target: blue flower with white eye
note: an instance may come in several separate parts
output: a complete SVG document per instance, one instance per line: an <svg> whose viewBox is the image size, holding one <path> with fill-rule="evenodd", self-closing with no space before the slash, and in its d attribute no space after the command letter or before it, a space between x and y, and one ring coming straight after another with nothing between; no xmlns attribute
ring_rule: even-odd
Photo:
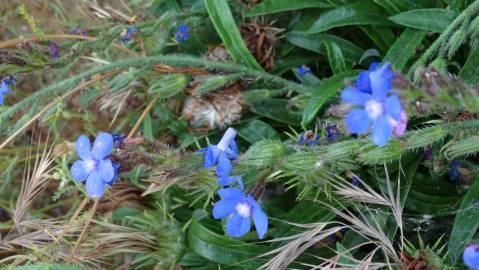
<svg viewBox="0 0 479 270"><path fill-rule="evenodd" d="M205 152L204 164L204 168L208 169L216 165L217 165L216 170L217 175L221 178L229 176L232 169L232 165L230 159L236 159L238 152L237 146L234 140L236 135L236 130L232 128L228 128L222 138L217 145L210 145L207 147L199 150L199 152Z"/></svg>
<svg viewBox="0 0 479 270"><path fill-rule="evenodd" d="M76 161L71 168L71 173L74 180L82 182L86 180L86 191L89 197L94 198L99 198L105 193L105 185L111 185L115 180L115 169L110 159L105 159L111 152L113 148L113 139L111 134L101 132L98 135L95 140L92 149L88 137L84 135L79 136L76 142L76 151L81 160Z"/></svg>
<svg viewBox="0 0 479 270"><path fill-rule="evenodd" d="M479 270L479 245L469 245L465 250L463 254L463 260L466 265L471 268L475 270Z"/></svg>
<svg viewBox="0 0 479 270"><path fill-rule="evenodd" d="M310 73L311 73L311 69L307 66L306 65L302 65L302 66L296 68L296 72L300 75L304 75Z"/></svg>
<svg viewBox="0 0 479 270"><path fill-rule="evenodd" d="M226 229L227 234L234 237L240 237L246 234L250 231L251 223L252 218L259 238L262 240L268 229L268 219L258 202L255 201L254 198L249 195L245 196L242 190L235 188L227 188L218 190L218 193L221 198L221 200L215 203L213 210L213 217L216 219L220 219L227 218Z"/></svg>
<svg viewBox="0 0 479 270"><path fill-rule="evenodd" d="M372 139L373 143L380 147L386 145L393 134L395 126L391 123L397 123L401 122L401 115L403 111L398 95L387 95L392 86L392 80L390 68L390 64L386 63L381 67L368 72L367 77L368 83L361 83L370 86L371 94L364 90L368 87L362 86L362 90L355 86L350 86L343 90L341 97L343 102L352 104L362 107L351 110L344 119L346 126L350 132L358 134L363 134L367 132L372 125Z"/></svg>
<svg viewBox="0 0 479 270"><path fill-rule="evenodd" d="M9 95L11 92L9 86L13 86L14 82L14 78L11 76L7 76L1 80L0 87L0 105L3 105L4 103L4 95Z"/></svg>
<svg viewBox="0 0 479 270"><path fill-rule="evenodd" d="M180 25L177 30L174 34L174 37L177 42L183 42L189 39L190 38L189 27L188 25Z"/></svg>

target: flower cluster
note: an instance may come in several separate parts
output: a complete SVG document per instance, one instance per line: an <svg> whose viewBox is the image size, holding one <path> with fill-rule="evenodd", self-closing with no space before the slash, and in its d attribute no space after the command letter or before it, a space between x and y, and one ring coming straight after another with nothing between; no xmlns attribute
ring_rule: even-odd
<svg viewBox="0 0 479 270"><path fill-rule="evenodd" d="M119 164L114 163L109 159L107 157L111 152L113 148L113 138L111 134L100 132L94 142L92 148L91 146L89 138L84 135L79 136L76 142L76 151L81 160L76 161L71 168L71 173L74 180L82 182L86 181L86 191L89 197L94 198L98 198L104 195L106 185L110 186L118 180Z"/></svg>
<svg viewBox="0 0 479 270"><path fill-rule="evenodd" d="M60 46L56 43L52 41L48 41L48 50L50 55L52 59L56 59L60 57Z"/></svg>
<svg viewBox="0 0 479 270"><path fill-rule="evenodd" d="M124 43L128 43L136 32L137 32L137 27L135 26L131 26L126 29L126 30L121 36L119 39L120 41Z"/></svg>
<svg viewBox="0 0 479 270"><path fill-rule="evenodd" d="M234 237L240 237L246 234L250 231L251 223L252 218L259 238L262 239L266 233L268 228L268 218L257 201L249 194L245 195L243 191L243 184L240 176L230 176L232 169L231 159L233 160L237 158L238 152L235 141L236 131L232 128L228 128L224 135L217 145L211 145L198 151L205 153L204 164L204 168L210 168L216 165L216 172L219 178L217 183L223 187L229 186L235 182L239 184L240 188L233 188L231 187L219 189L217 193L220 196L221 200L215 203L213 210L213 218L218 219L227 218L226 227L227 234Z"/></svg>
<svg viewBox="0 0 479 270"><path fill-rule="evenodd" d="M4 103L4 95L7 95L11 93L9 86L13 86L14 84L14 80L13 76L6 76L1 80L0 87L0 105L3 105Z"/></svg>
<svg viewBox="0 0 479 270"><path fill-rule="evenodd" d="M174 32L174 37L176 41L180 43L185 41L189 39L190 38L189 27L188 25L180 25L175 33Z"/></svg>
<svg viewBox="0 0 479 270"><path fill-rule="evenodd" d="M475 270L479 270L479 245L469 245L465 250L463 254L463 260L466 265L470 268Z"/></svg>
<svg viewBox="0 0 479 270"><path fill-rule="evenodd" d="M359 107L352 110L347 114L344 120L349 131L356 134L365 134L372 126L372 139L373 143L379 146L384 146L389 141L393 134L400 137L405 131L407 124L407 116L401 105L399 97L396 94L388 94L392 88L392 82L394 78L394 74L390 68L390 63L383 64L385 65L371 64L369 71L361 72L355 84L345 88L341 94L342 101Z"/></svg>

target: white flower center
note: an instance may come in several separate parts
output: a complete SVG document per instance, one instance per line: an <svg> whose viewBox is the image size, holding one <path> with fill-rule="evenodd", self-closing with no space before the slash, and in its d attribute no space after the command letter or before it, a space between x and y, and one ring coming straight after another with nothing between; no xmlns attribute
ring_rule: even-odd
<svg viewBox="0 0 479 270"><path fill-rule="evenodd" d="M236 206L236 210L239 215L245 218L248 218L251 214L251 207L246 203L238 203Z"/></svg>
<svg viewBox="0 0 479 270"><path fill-rule="evenodd" d="M373 99L366 102L365 109L367 111L368 115L371 119L375 119L380 116L383 112L384 111L382 103L377 101Z"/></svg>
<svg viewBox="0 0 479 270"><path fill-rule="evenodd" d="M96 167L96 161L92 159L87 159L89 160L86 160L84 164L85 168L86 171L89 172L93 171Z"/></svg>

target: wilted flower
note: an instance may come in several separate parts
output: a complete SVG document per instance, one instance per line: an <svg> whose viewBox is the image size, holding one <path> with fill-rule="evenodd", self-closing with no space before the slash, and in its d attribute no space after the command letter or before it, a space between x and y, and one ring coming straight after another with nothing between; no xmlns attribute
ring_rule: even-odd
<svg viewBox="0 0 479 270"><path fill-rule="evenodd" d="M49 53L51 57L51 58L55 59L60 57L60 46L56 43L52 41L48 41L48 47Z"/></svg>
<svg viewBox="0 0 479 270"><path fill-rule="evenodd" d="M329 142L334 142L340 135L340 133L337 128L337 124L331 124L327 126L326 127L327 138Z"/></svg>
<svg viewBox="0 0 479 270"><path fill-rule="evenodd" d="M118 148L122 148L124 145L124 141L126 137L126 136L122 134L115 133L112 135L113 141L113 143L114 147Z"/></svg>
<svg viewBox="0 0 479 270"><path fill-rule="evenodd" d="M475 270L479 270L479 246L477 245L469 245L465 250L463 254L463 260L466 265L471 268Z"/></svg>
<svg viewBox="0 0 479 270"><path fill-rule="evenodd" d="M461 174L459 170L460 166L460 162L457 160L452 160L450 166L449 176L451 180L456 180L460 177L460 173Z"/></svg>
<svg viewBox="0 0 479 270"><path fill-rule="evenodd" d="M266 233L268 228L268 218L261 208L261 206L249 195L245 196L242 190L235 188L218 189L218 193L221 198L222 199L215 204L213 210L213 217L216 219L220 219L227 218L226 227L227 234L234 237L240 237L246 234L250 231L251 219L252 218L259 238L262 239Z"/></svg>
<svg viewBox="0 0 479 270"><path fill-rule="evenodd" d="M182 42L188 40L190 37L189 30L189 26L187 25L180 25L174 35L175 40L178 42Z"/></svg>
<svg viewBox="0 0 479 270"><path fill-rule="evenodd" d="M311 69L307 66L306 65L302 65L302 66L296 68L296 72L300 75L304 75L308 73L311 73Z"/></svg>
<svg viewBox="0 0 479 270"><path fill-rule="evenodd" d="M236 130L232 128L228 128L222 138L217 145L210 145L207 147L199 150L199 152L205 152L204 164L204 168L208 169L217 164L216 170L217 174L220 178L228 176L232 169L232 165L230 159L236 159L238 151L237 146L234 140L236 135Z"/></svg>
<svg viewBox="0 0 479 270"><path fill-rule="evenodd" d="M387 95L392 86L392 81L393 77L390 68L390 64L386 63L382 67L378 68L374 67L374 70L365 72L365 76L360 74L359 79L361 87L353 86L348 87L340 94L343 102L363 107L351 110L345 117L345 124L350 132L358 134L363 134L367 132L370 126L372 126L372 139L373 143L379 146L383 146L388 142L392 135L394 130L397 128L397 134L402 134L405 128L405 122L407 118L401 106L398 95ZM391 125L396 122L404 124L404 126L398 127L399 124ZM371 93L366 92L370 87Z"/></svg>
<svg viewBox="0 0 479 270"><path fill-rule="evenodd" d="M90 143L90 142L87 136L83 135L79 136L76 142L76 151L78 155L82 160L79 160L74 163L71 168L71 172L72 176L75 181L86 181L86 190L89 197L98 198L104 194L105 189L105 185L111 185L115 180L115 169L110 159L105 159L111 152L113 148L113 139L111 134L100 132L94 142L92 149Z"/></svg>
<svg viewBox="0 0 479 270"><path fill-rule="evenodd" d="M136 32L137 32L137 27L135 26L129 26L124 33L119 39L120 41L124 43L128 43Z"/></svg>
<svg viewBox="0 0 479 270"><path fill-rule="evenodd" d="M310 130L301 133L299 139L297 143L300 144L300 145L305 143L309 145L315 145L319 144L320 140L320 135Z"/></svg>
<svg viewBox="0 0 479 270"><path fill-rule="evenodd" d="M14 78L11 76L6 76L1 80L0 87L0 105L3 105L4 103L4 95L7 95L11 93L9 86L13 86L14 82Z"/></svg>

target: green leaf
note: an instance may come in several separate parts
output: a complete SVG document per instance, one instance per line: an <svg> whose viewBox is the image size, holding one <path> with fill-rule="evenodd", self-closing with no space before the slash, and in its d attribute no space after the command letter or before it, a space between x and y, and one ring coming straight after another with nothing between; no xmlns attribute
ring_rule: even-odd
<svg viewBox="0 0 479 270"><path fill-rule="evenodd" d="M260 167L265 166L269 166L273 164L277 159L285 155L286 151L285 147L280 141L276 140L263 140L255 143L249 148L243 156L241 160L241 164Z"/></svg>
<svg viewBox="0 0 479 270"><path fill-rule="evenodd" d="M327 1L323 0L265 0L260 3L254 6L246 15L248 17L275 13L287 11L303 9L308 8L328 8L332 6Z"/></svg>
<svg viewBox="0 0 479 270"><path fill-rule="evenodd" d="M348 69L344 58L340 48L336 43L332 42L324 42L326 49L329 62L331 68L334 74L335 74L339 73Z"/></svg>
<svg viewBox="0 0 479 270"><path fill-rule="evenodd" d="M280 122L296 126L301 124L301 116L299 112L293 111L289 109L290 104L289 104L288 100L284 99L270 99L260 102L254 103L251 109L254 113L273 119Z"/></svg>
<svg viewBox="0 0 479 270"><path fill-rule="evenodd" d="M340 242L336 242L336 250L340 257L339 258L339 263L343 265L356 265L356 263L353 258L354 258L352 254L349 252L347 248L343 246Z"/></svg>
<svg viewBox="0 0 479 270"><path fill-rule="evenodd" d="M209 230L202 225L195 218L189 227L187 235L188 246L201 256L211 261L222 264L231 265L241 264L244 269L256 269L259 265L261 263L253 259L258 255L266 252L267 250L263 246L249 244L235 239L217 234Z"/></svg>
<svg viewBox="0 0 479 270"><path fill-rule="evenodd" d="M346 78L355 76L357 72L349 70L335 75L329 78L320 85L310 98L308 103L306 107L303 112L302 123L306 124L310 123L314 118L323 105L341 89L343 88L344 84L344 79Z"/></svg>
<svg viewBox="0 0 479 270"><path fill-rule="evenodd" d="M479 65L479 50L472 50L469 55L464 65L460 71L458 77L462 80L467 83L474 84L479 83L479 69L477 68Z"/></svg>
<svg viewBox="0 0 479 270"><path fill-rule="evenodd" d="M251 144L264 139L279 139L279 134L271 126L264 122L260 120L252 120L238 128L238 135L249 142Z"/></svg>
<svg viewBox="0 0 479 270"><path fill-rule="evenodd" d="M244 64L252 68L261 69L261 66L257 62L246 46L237 28L230 9L226 0L204 0L209 16L229 53L234 60Z"/></svg>
<svg viewBox="0 0 479 270"><path fill-rule="evenodd" d="M422 7L420 5L413 1L409 0L372 0L376 3L381 6L391 14L394 14L413 9L417 9Z"/></svg>
<svg viewBox="0 0 479 270"><path fill-rule="evenodd" d="M470 186L468 191L464 197L455 218L450 238L448 242L449 260L454 264L457 260L466 246L475 234L479 226L479 209L477 206L477 200L479 197L479 181L476 179L474 183Z"/></svg>
<svg viewBox="0 0 479 270"><path fill-rule="evenodd" d="M456 18L457 14L455 11L444 9L434 8L429 9L418 9L405 12L389 17L390 20L398 24L409 27L430 31L436 32L440 33L444 31L451 22Z"/></svg>
<svg viewBox="0 0 479 270"><path fill-rule="evenodd" d="M360 26L360 29L372 40L379 50L386 53L395 41L396 40L396 36L389 28L389 27L373 25L371 26Z"/></svg>
<svg viewBox="0 0 479 270"><path fill-rule="evenodd" d="M153 138L153 133L152 122L149 112L144 119L143 124L143 129L144 137L149 140L152 140Z"/></svg>
<svg viewBox="0 0 479 270"><path fill-rule="evenodd" d="M336 27L352 25L389 25L391 24L384 15L384 12L375 4L368 1L361 1L354 3L345 5L335 9L326 12L320 15L319 19L314 23L308 31L310 33L316 33L325 31Z"/></svg>
<svg viewBox="0 0 479 270"><path fill-rule="evenodd" d="M349 41L339 37L333 35L325 34L310 34L303 32L292 32L287 35L287 40L291 43L299 47L315 52L319 54L326 55L327 53L326 49L324 45L325 42L332 42L336 44L341 50L344 58L352 63L357 63L359 60L363 52L363 50L355 44Z"/></svg>
<svg viewBox="0 0 479 270"><path fill-rule="evenodd" d="M153 81L148 91L151 94L159 98L168 98L173 96L179 93L187 86L188 82L188 77L183 74L169 74Z"/></svg>
<svg viewBox="0 0 479 270"><path fill-rule="evenodd" d="M416 49L421 43L426 36L427 32L422 30L406 29L391 47L384 58L384 61L388 61L392 64L394 68L400 71L404 68L408 61L414 53Z"/></svg>

